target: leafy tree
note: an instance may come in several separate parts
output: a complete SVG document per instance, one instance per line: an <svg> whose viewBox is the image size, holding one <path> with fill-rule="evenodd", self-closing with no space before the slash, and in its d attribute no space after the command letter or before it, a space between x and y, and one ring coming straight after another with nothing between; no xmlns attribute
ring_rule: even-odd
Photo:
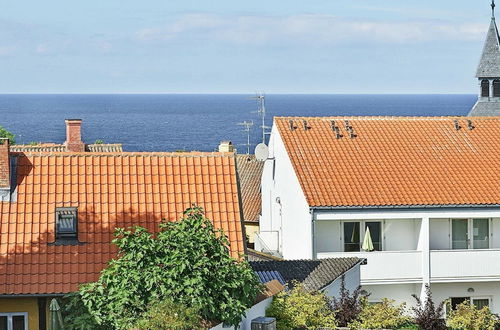
<svg viewBox="0 0 500 330"><path fill-rule="evenodd" d="M436 307L433 301L430 286L426 283L425 289L426 295L426 299L424 302L418 297L414 294L412 296L416 299L417 303L416 307L413 307L412 310L415 316L414 322L418 325L421 330L443 330L447 329L445 322L443 318L444 310L444 302L442 302Z"/></svg>
<svg viewBox="0 0 500 330"><path fill-rule="evenodd" d="M104 141L102 139L99 139L95 140L94 144L104 144Z"/></svg>
<svg viewBox="0 0 500 330"><path fill-rule="evenodd" d="M83 303L79 294L80 293L70 293L63 298L61 302L61 310L63 317L63 322L66 330L103 330L110 329L105 326L99 325L96 321L94 317L90 314L87 308Z"/></svg>
<svg viewBox="0 0 500 330"><path fill-rule="evenodd" d="M216 230L210 220L205 218L201 209L196 207L185 211L183 219L177 222L165 222L160 224L160 230L155 237L144 228L136 227L130 230L116 229L116 237L112 242L118 246L118 257L110 262L109 266L103 270L98 281L84 285L80 288L79 293L85 306L98 324L118 329L130 327L147 311L148 307L160 301L167 299L198 311L201 317L207 320L218 320L234 325L238 325L246 309L252 305L257 294L261 287L256 276L246 261L238 261L230 257L228 240L221 230Z"/></svg>
<svg viewBox="0 0 500 330"><path fill-rule="evenodd" d="M157 330L170 329L181 330L200 329L202 321L197 310L175 303L169 300L165 300L159 303L154 304L136 324L134 328L138 329Z"/></svg>
<svg viewBox="0 0 500 330"><path fill-rule="evenodd" d="M8 138L10 144L15 144L15 135L1 126L0 127L0 138Z"/></svg>
<svg viewBox="0 0 500 330"><path fill-rule="evenodd" d="M294 283L293 289L287 292L283 291L279 293L275 296L271 305L266 312L266 316L275 317L277 321L277 329L316 329L322 327L336 327L335 317L329 306L329 300L322 292L307 292L299 283Z"/></svg>
<svg viewBox="0 0 500 330"><path fill-rule="evenodd" d="M495 327L498 323L498 317L492 314L489 308L486 306L481 309L477 309L477 307L473 304L468 301L462 303L457 306L456 310L452 310L448 315L447 320L448 326L453 329L468 330L478 330L495 329Z"/></svg>
<svg viewBox="0 0 500 330"><path fill-rule="evenodd" d="M393 300L383 299L381 303L369 304L366 298L362 300L362 310L357 320L349 324L349 327L356 329L395 329L400 328L411 322L411 318L405 315L406 307L404 303L400 305L395 306Z"/></svg>
<svg viewBox="0 0 500 330"><path fill-rule="evenodd" d="M335 297L332 298L332 307L335 312L336 321L339 327L347 327L349 323L351 323L357 320L362 310L362 305L360 297L360 293L361 287L356 288L352 294L346 289L345 284L345 276L342 274L341 281L340 294L340 298L338 299Z"/></svg>

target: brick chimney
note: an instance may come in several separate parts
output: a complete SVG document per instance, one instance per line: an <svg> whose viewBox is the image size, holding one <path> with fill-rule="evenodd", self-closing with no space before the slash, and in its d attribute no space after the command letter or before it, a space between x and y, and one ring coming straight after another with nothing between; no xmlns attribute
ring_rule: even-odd
<svg viewBox="0 0 500 330"><path fill-rule="evenodd" d="M66 119L66 139L65 143L67 151L72 152L85 152L85 146L81 138L81 129L82 119Z"/></svg>
<svg viewBox="0 0 500 330"><path fill-rule="evenodd" d="M10 171L9 148L9 140L6 138L0 138L0 195L2 190L6 190L10 191ZM1 201L1 195L0 198Z"/></svg>

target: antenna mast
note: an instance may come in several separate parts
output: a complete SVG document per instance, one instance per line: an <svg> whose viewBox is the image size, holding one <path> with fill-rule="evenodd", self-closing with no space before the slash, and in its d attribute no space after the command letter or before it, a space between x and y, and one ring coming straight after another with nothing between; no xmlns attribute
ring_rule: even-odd
<svg viewBox="0 0 500 330"><path fill-rule="evenodd" d="M250 154L250 145L251 147L250 138L250 134L251 128L253 125L253 121L248 121L250 122L245 121L243 122L236 124L240 126L244 126L244 127L243 131L246 132L247 136L247 143L242 145L245 145L247 149L247 155Z"/></svg>
<svg viewBox="0 0 500 330"><path fill-rule="evenodd" d="M266 140L265 136L269 134L271 134L265 131L271 127L265 125L265 116L266 112L265 103L265 95L262 93L260 93L255 96L255 100L256 99L258 104L258 108L257 112L261 118L261 122L262 122L261 126L262 132L262 143L264 143L265 145Z"/></svg>

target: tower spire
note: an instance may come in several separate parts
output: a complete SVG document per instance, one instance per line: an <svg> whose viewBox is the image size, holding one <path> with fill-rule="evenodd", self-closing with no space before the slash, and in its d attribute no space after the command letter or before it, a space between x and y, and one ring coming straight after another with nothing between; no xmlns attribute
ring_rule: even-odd
<svg viewBox="0 0 500 330"><path fill-rule="evenodd" d="M492 19L495 19L495 9L496 5L495 4L495 0L492 0L491 6L492 10Z"/></svg>

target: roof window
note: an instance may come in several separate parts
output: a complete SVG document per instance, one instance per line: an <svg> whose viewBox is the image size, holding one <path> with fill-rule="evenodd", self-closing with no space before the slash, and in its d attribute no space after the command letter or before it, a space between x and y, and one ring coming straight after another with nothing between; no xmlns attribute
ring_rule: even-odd
<svg viewBox="0 0 500 330"><path fill-rule="evenodd" d="M56 240L77 240L78 236L77 207L61 207L56 209L56 225L55 229L56 235Z"/></svg>

